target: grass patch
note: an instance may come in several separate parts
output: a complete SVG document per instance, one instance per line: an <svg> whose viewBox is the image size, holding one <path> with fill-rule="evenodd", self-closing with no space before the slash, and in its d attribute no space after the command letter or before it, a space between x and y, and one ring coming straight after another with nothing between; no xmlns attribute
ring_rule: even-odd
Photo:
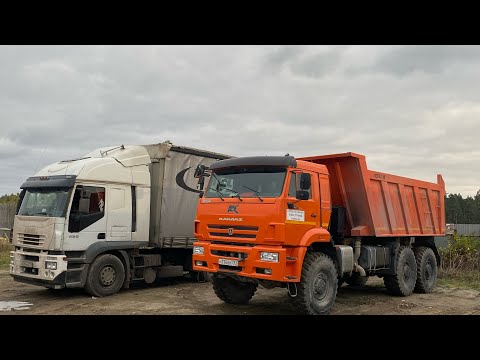
<svg viewBox="0 0 480 360"><path fill-rule="evenodd" d="M440 272L436 285L449 288L459 288L464 289L475 290L480 291L480 272L470 272L462 274L461 276L446 276Z"/></svg>
<svg viewBox="0 0 480 360"><path fill-rule="evenodd" d="M480 290L480 238L467 236L455 236L449 240L448 248L444 249L439 249L442 259L442 264L439 270L438 285L442 286L469 289Z"/></svg>
<svg viewBox="0 0 480 360"><path fill-rule="evenodd" d="M0 269L2 270L6 270L9 268L10 260L10 253L13 249L13 248L8 242L5 238L0 238Z"/></svg>

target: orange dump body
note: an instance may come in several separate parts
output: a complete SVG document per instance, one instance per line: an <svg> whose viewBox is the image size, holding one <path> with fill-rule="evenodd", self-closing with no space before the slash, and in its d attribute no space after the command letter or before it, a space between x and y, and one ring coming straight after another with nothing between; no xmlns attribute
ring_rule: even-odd
<svg viewBox="0 0 480 360"><path fill-rule="evenodd" d="M380 237L403 236L445 236L445 210L444 205L445 185L441 175L437 175L437 184L370 170L367 167L365 156L354 153L328 155L300 158L296 159L325 165L329 171L332 205L340 205L346 208L345 236L375 236Z"/></svg>

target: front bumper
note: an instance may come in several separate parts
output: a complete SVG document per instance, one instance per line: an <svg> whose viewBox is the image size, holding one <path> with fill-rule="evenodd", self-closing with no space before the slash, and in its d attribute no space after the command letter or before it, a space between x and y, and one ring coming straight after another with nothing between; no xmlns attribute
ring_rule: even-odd
<svg viewBox="0 0 480 360"><path fill-rule="evenodd" d="M282 282L300 282L302 262L307 248L301 247L289 248L278 246L261 245L249 246L218 244L213 244L207 241L201 242L195 242L193 246L201 246L205 249L203 254L193 254L193 269L197 271L202 271L215 273L217 272L233 274L240 276ZM274 252L279 254L279 262L264 261L260 259L260 252ZM238 260L238 267L233 267L219 264L219 259L234 260ZM196 265L198 261L202 262L203 266ZM269 273L264 273L267 268Z"/></svg>
<svg viewBox="0 0 480 360"><path fill-rule="evenodd" d="M67 264L67 258L63 255L50 255L47 253L40 253L24 251L12 251L10 257L10 274L14 279L16 281L58 289L65 288L66 284ZM54 270L48 269L44 266L46 261L57 263L57 268Z"/></svg>

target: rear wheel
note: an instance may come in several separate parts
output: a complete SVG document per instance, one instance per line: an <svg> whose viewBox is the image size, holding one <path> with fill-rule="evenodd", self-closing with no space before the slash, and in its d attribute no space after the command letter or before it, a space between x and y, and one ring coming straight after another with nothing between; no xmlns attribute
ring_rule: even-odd
<svg viewBox="0 0 480 360"><path fill-rule="evenodd" d="M431 293L436 285L437 273L437 264L435 255L432 249L427 247L415 247L414 250L417 268L417 277L414 292L421 293Z"/></svg>
<svg viewBox="0 0 480 360"><path fill-rule="evenodd" d="M292 299L293 303L299 312L312 315L324 315L329 313L335 302L337 292L338 282L337 273L335 265L331 258L322 253L311 252L305 255L302 271L301 280L297 287L297 296Z"/></svg>
<svg viewBox="0 0 480 360"><path fill-rule="evenodd" d="M369 277L367 276L361 276L357 273L352 273L352 275L350 276L345 277L345 279L344 279L347 284L351 286L364 286L367 282Z"/></svg>
<svg viewBox="0 0 480 360"><path fill-rule="evenodd" d="M97 257L90 266L85 286L85 290L92 296L102 297L112 295L118 292L122 287L125 277L125 273L123 264L119 258L111 254L105 254Z"/></svg>
<svg viewBox="0 0 480 360"><path fill-rule="evenodd" d="M213 287L214 291L218 298L227 303L234 304L246 304L253 296L257 290L258 284L256 283L244 282L238 281L232 278L228 277L220 277L215 273L212 278Z"/></svg>
<svg viewBox="0 0 480 360"><path fill-rule="evenodd" d="M384 275L384 283L388 293L398 296L406 296L411 295L415 287L417 274L417 267L414 253L410 247L401 246L398 251L395 275Z"/></svg>

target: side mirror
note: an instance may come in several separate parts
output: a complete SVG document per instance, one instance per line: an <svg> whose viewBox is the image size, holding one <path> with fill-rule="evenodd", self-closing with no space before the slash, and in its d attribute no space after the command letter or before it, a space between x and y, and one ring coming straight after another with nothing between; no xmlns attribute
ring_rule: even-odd
<svg viewBox="0 0 480 360"><path fill-rule="evenodd" d="M297 190L296 193L296 199L301 200L308 200L309 198L309 192L305 190Z"/></svg>
<svg viewBox="0 0 480 360"><path fill-rule="evenodd" d="M197 188L201 191L203 190L204 186L204 178L203 176L199 178L198 182L198 186Z"/></svg>
<svg viewBox="0 0 480 360"><path fill-rule="evenodd" d="M299 186L301 190L309 190L311 186L311 179L310 174L302 173L300 176L300 181Z"/></svg>
<svg viewBox="0 0 480 360"><path fill-rule="evenodd" d="M204 176L207 168L205 165L198 165L196 169L195 168L194 177L196 178L200 178Z"/></svg>
<svg viewBox="0 0 480 360"><path fill-rule="evenodd" d="M207 171L209 168L204 165L198 165L194 172L194 177L199 179L198 182L198 188L201 190L203 190L204 184L204 178L209 176L211 175L207 173Z"/></svg>

